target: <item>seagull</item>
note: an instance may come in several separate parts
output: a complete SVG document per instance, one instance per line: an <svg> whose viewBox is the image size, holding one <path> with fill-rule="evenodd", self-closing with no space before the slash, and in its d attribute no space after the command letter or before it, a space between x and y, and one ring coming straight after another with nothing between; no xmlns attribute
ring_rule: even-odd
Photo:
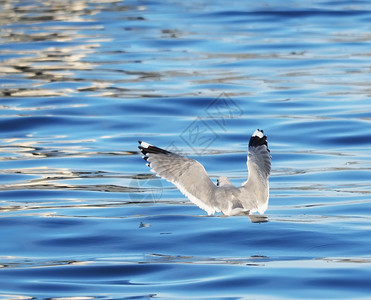
<svg viewBox="0 0 371 300"><path fill-rule="evenodd" d="M138 141L140 145L138 147L144 156L142 157L154 173L172 183L191 201L202 209L206 211L209 216L219 212L227 216L238 215L250 215L256 212L262 214L268 209L269 193L269 177L271 169L271 158L266 136L262 130L257 129L252 135L249 141L247 161L248 175L248 179L239 187L234 186L226 176L218 177L216 186L211 180L202 164L191 158L176 154L142 141Z"/></svg>

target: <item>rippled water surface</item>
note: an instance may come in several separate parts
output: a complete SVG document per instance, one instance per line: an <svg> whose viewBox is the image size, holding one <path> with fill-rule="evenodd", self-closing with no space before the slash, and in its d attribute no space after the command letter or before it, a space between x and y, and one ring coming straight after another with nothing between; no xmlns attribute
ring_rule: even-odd
<svg viewBox="0 0 371 300"><path fill-rule="evenodd" d="M45 1L3 0L0 7L0 299L145 299L149 298L172 299L370 299L371 291L371 175L370 147L371 143L371 6L369 1L248 1L117 1L113 0ZM191 156L203 164L214 181L223 174L239 185L247 178L246 151L249 137L257 127L265 130L273 157L269 207L264 216L211 217L190 202L170 184L154 176L139 155L137 147L138 139Z"/></svg>

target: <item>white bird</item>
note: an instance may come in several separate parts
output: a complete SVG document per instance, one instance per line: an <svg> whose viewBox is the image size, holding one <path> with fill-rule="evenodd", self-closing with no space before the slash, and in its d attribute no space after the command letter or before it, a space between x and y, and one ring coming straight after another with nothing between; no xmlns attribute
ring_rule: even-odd
<svg viewBox="0 0 371 300"><path fill-rule="evenodd" d="M269 177L271 169L271 160L270 151L268 148L267 139L262 130L257 129L250 138L248 149L247 168L248 166L248 179L240 187L236 187L231 183L227 177L222 176L217 179L217 186L212 182L203 166L196 160L170 152L152 145L145 142L139 141L139 148L152 171L168 181L174 184L188 199L211 215L217 212L221 212L225 215L252 214L256 212L263 214L268 207L269 195Z"/></svg>

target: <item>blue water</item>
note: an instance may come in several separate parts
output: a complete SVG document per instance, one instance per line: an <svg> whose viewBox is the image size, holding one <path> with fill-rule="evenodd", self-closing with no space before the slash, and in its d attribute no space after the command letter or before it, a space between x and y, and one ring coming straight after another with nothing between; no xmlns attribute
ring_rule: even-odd
<svg viewBox="0 0 371 300"><path fill-rule="evenodd" d="M18 1L4 0L0 6L0 299L339 299L371 299L371 154L371 59L371 6L369 1L270 1L251 3L244 1L84 1ZM261 218L210 216L189 202L175 187L151 174L138 152L136 140L142 140L192 157L202 162L214 182L219 175L229 176L237 186L247 179L246 152L249 137L256 128L265 129L272 155L272 170L269 208Z"/></svg>

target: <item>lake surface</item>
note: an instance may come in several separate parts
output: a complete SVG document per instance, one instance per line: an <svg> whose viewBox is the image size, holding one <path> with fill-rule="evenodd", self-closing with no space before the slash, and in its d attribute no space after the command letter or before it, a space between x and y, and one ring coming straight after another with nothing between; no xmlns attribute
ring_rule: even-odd
<svg viewBox="0 0 371 300"><path fill-rule="evenodd" d="M367 1L271 1L251 3L244 1L118 1L111 0L81 1L19 1L3 0L0 7L0 299L349 299L371 299L371 24L371 3ZM272 157L269 207L264 216L211 217L190 202L171 184L154 176L138 154L137 139L193 157L203 164L214 182L219 175L230 177L237 186L247 179L246 153L249 137L259 127L267 134Z"/></svg>

